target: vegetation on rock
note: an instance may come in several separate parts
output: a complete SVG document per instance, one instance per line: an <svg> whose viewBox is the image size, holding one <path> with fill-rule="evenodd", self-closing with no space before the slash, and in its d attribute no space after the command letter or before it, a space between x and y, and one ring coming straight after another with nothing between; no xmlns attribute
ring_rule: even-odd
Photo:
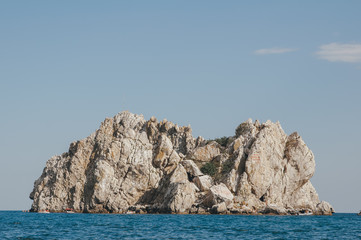
<svg viewBox="0 0 361 240"><path fill-rule="evenodd" d="M220 145L224 147L228 147L226 146L233 140L231 139L233 138L229 137L224 136L224 137L212 139L208 140L208 144L209 143L213 141L217 142Z"/></svg>
<svg viewBox="0 0 361 240"><path fill-rule="evenodd" d="M235 134L238 138L238 136L242 135L247 132L250 131L251 127L249 123L245 122L243 123L242 123L237 127L235 131Z"/></svg>
<svg viewBox="0 0 361 240"><path fill-rule="evenodd" d="M229 160L225 161L222 166L222 174L229 173L232 169L234 165L234 160L233 162L230 158Z"/></svg>
<svg viewBox="0 0 361 240"><path fill-rule="evenodd" d="M217 172L217 168L213 162L208 162L202 166L200 170L201 170L202 173L213 177L216 173Z"/></svg>

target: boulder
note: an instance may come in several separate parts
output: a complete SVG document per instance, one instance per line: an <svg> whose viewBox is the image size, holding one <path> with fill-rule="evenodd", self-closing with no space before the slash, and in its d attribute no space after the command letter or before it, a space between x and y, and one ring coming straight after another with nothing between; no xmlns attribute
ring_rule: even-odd
<svg viewBox="0 0 361 240"><path fill-rule="evenodd" d="M225 202L222 202L218 204L212 206L211 211L211 213L215 214L219 214L226 213L227 211L227 207Z"/></svg>
<svg viewBox="0 0 361 240"><path fill-rule="evenodd" d="M234 196L226 186L225 184L221 183L222 184L215 185L210 188L207 195L203 202L205 205L211 207L216 204L224 202L226 205L227 206L232 203L233 198Z"/></svg>
<svg viewBox="0 0 361 240"><path fill-rule="evenodd" d="M265 208L260 211L259 212L263 214L270 214L279 215L283 215L287 214L287 212L285 208L272 204L271 205L267 205Z"/></svg>
<svg viewBox="0 0 361 240"><path fill-rule="evenodd" d="M204 175L200 170L196 164L191 160L183 160L181 163L186 170L187 172L190 176L192 178L199 176L203 176Z"/></svg>
<svg viewBox="0 0 361 240"><path fill-rule="evenodd" d="M208 162L210 161L217 156L221 154L219 144L215 142L212 142L204 146L197 147L189 154L189 158L199 162Z"/></svg>
<svg viewBox="0 0 361 240"><path fill-rule="evenodd" d="M325 201L321 201L318 205L317 203L315 214L318 215L332 215L333 212L334 214L334 209L332 207L329 203Z"/></svg>
<svg viewBox="0 0 361 240"><path fill-rule="evenodd" d="M211 177L207 175L202 175L204 176L198 176L193 179L193 181L198 188L202 191L207 191L213 185L213 181Z"/></svg>
<svg viewBox="0 0 361 240"><path fill-rule="evenodd" d="M162 208L166 210L165 212L176 213L188 213L192 207L196 199L195 196L195 188L193 184L188 182L189 183L183 183L171 184L167 193L165 197L165 199L166 199L170 198L164 202Z"/></svg>

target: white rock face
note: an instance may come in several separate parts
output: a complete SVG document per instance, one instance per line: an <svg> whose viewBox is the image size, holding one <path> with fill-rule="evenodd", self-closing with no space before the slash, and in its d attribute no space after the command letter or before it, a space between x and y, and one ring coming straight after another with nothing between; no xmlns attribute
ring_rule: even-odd
<svg viewBox="0 0 361 240"><path fill-rule="evenodd" d="M226 206L230 205L232 203L234 196L226 186L225 184L221 183L222 184L212 186L209 190L204 201L204 203L205 205L210 207L214 205L216 205L220 203L225 203Z"/></svg>
<svg viewBox="0 0 361 240"><path fill-rule="evenodd" d="M113 213L124 213L131 209L146 213L206 213L247 213L296 214L300 212L312 212L316 214L332 214L333 208L326 202L320 202L317 194L309 180L313 176L315 169L314 156L297 133L286 136L279 123L266 122L262 124L248 120L237 127L235 136L223 140L207 141L200 137L194 140L190 127L181 127L166 120L159 122L154 116L147 122L143 116L123 111L112 118L107 118L96 132L84 139L70 144L69 151L49 159L41 176L35 181L33 190L29 197L33 200L31 211L49 210L55 212L61 212L70 207L76 212Z"/></svg>
<svg viewBox="0 0 361 240"><path fill-rule="evenodd" d="M322 215L330 215L335 212L334 211L332 207L328 202L322 201L318 204L317 203L316 210L315 214Z"/></svg>
<svg viewBox="0 0 361 240"><path fill-rule="evenodd" d="M227 211L227 207L225 202L220 202L222 203L217 204L212 207L211 212L217 214L226 213Z"/></svg>
<svg viewBox="0 0 361 240"><path fill-rule="evenodd" d="M199 146L201 147L196 148L189 154L191 159L193 159L196 161L206 162L210 161L215 157L219 155L220 155L220 150L218 144L214 142L211 142L211 143L204 146Z"/></svg>
<svg viewBox="0 0 361 240"><path fill-rule="evenodd" d="M198 176L193 179L193 181L196 185L201 191L206 191L210 189L211 186L212 188L213 182L213 181L211 177L207 175L202 175L204 176Z"/></svg>
<svg viewBox="0 0 361 240"><path fill-rule="evenodd" d="M190 177L196 177L205 175L199 170L199 169L197 165L191 160L185 160L181 162L184 167L186 170L190 175Z"/></svg>

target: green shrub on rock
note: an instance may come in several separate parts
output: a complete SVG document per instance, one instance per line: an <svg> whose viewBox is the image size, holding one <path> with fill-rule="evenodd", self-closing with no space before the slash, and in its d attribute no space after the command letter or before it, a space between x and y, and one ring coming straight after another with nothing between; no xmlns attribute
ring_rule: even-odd
<svg viewBox="0 0 361 240"><path fill-rule="evenodd" d="M226 147L229 141L229 137L223 136L225 137L217 138L215 140L216 142L221 145L221 146Z"/></svg>
<svg viewBox="0 0 361 240"><path fill-rule="evenodd" d="M230 172L233 168L234 162L230 159L226 161L225 161L222 166L222 174L225 174Z"/></svg>
<svg viewBox="0 0 361 240"><path fill-rule="evenodd" d="M217 169L214 163L212 162L208 162L202 166L201 169L200 169L202 173L210 176L214 176L216 174L217 170Z"/></svg>
<svg viewBox="0 0 361 240"><path fill-rule="evenodd" d="M212 139L208 140L208 144L209 143L213 141L217 142L220 145L224 147L227 147L228 143L231 142L231 138L229 137L224 136L224 137Z"/></svg>
<svg viewBox="0 0 361 240"><path fill-rule="evenodd" d="M243 135L245 133L250 131L251 129L251 124L250 124L246 122L242 123L236 128L235 133L236 137Z"/></svg>

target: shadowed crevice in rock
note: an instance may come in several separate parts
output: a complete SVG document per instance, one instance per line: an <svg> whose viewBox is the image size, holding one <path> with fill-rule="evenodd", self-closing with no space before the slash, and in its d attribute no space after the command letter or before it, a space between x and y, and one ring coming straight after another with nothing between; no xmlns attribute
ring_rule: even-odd
<svg viewBox="0 0 361 240"><path fill-rule="evenodd" d="M89 212L93 207L92 201L92 197L94 194L95 181L94 171L96 167L96 159L98 159L97 152L98 145L96 143L95 145L88 163L86 167L85 176L85 182L82 196L84 204L84 209L78 209L81 210L79 211L84 210L84 212ZM74 205L69 205L72 206Z"/></svg>

